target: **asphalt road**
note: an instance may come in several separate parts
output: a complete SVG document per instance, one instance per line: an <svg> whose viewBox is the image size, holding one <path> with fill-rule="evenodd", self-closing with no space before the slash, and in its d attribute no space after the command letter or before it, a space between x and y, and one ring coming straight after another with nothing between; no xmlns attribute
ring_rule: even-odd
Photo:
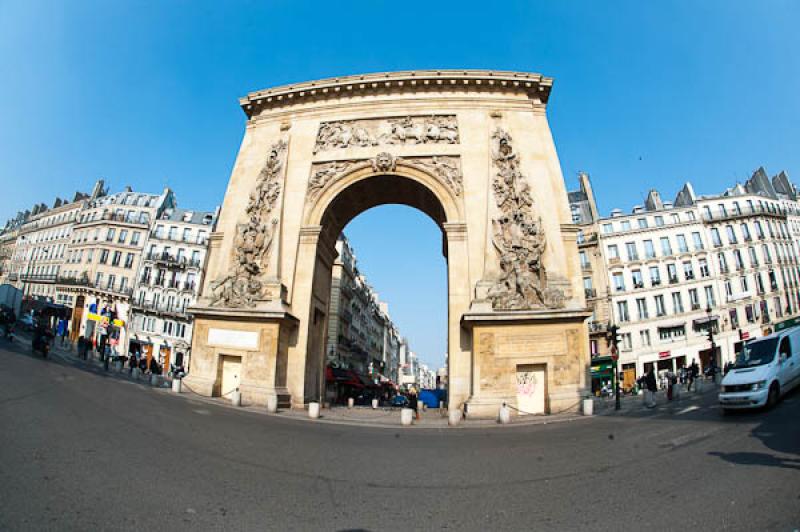
<svg viewBox="0 0 800 532"><path fill-rule="evenodd" d="M796 392L772 411L722 417L709 395L701 406L544 425L471 429L383 429L307 423L245 412L172 395L51 360L36 358L18 343L11 350L0 344L0 530L427 530L796 530L800 525L800 395Z"/></svg>

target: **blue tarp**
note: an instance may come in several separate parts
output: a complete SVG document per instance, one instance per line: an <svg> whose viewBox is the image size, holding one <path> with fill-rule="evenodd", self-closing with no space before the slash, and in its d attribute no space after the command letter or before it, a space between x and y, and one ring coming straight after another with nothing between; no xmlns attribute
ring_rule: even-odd
<svg viewBox="0 0 800 532"><path fill-rule="evenodd" d="M446 390L437 389L433 390L423 389L419 393L418 399L423 402L428 408L438 408L440 400L446 402Z"/></svg>

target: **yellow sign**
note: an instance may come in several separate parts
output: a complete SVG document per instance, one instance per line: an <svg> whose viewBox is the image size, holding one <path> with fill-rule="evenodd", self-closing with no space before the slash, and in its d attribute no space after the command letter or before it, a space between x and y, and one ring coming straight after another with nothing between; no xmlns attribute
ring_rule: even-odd
<svg viewBox="0 0 800 532"><path fill-rule="evenodd" d="M113 323L114 326L120 327L124 327L125 323L124 320L116 319L114 319L112 323Z"/></svg>

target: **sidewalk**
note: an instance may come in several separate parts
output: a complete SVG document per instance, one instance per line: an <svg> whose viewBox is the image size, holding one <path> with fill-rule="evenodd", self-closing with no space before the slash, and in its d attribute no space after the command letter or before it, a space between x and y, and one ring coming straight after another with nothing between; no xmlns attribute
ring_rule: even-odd
<svg viewBox="0 0 800 532"><path fill-rule="evenodd" d="M645 408L643 396L622 396L620 411L615 410L614 398L594 398L594 416L584 416L579 413L565 413L546 415L512 416L509 425L501 425L494 419L464 419L455 427L449 427L446 411L441 414L437 408L423 410L410 427L403 427L400 423L400 408L358 406L351 409L343 406L321 409L319 419L310 419L305 409L282 409L277 413L269 413L263 406L246 406L234 407L228 398L202 396L195 393L184 384L180 397L237 410L285 419L314 423L335 424L382 428L423 428L427 429L478 428L541 425L590 419L597 416L639 416L669 412L677 407L694 405L708 394L717 392L718 385L703 381L701 391L681 392L679 398L668 402L663 391L656 393L656 408ZM60 346L56 340L50 354L74 366L102 373L108 376L150 387L163 393L171 393L171 379L161 375L159 386L151 387L149 375L141 374L138 379L133 377L127 366L120 372L114 370L113 363L105 372L104 363L92 356L87 360L79 359L73 345Z"/></svg>

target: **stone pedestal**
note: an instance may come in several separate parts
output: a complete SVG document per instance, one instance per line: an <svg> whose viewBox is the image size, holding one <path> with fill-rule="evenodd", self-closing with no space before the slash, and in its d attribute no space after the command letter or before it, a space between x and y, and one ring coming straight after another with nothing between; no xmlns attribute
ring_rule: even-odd
<svg viewBox="0 0 800 532"><path fill-rule="evenodd" d="M288 312L260 309L225 309L203 306L197 306L190 309L195 315L191 370L184 383L194 392L206 396L219 396L223 394L223 380L228 379L235 383L241 394L242 404L266 406L270 396L278 396L278 407L289 407L290 397L287 385L287 353L290 340L296 329L296 321ZM224 375L225 371L235 371L237 375ZM231 361L230 369L226 369L225 360Z"/></svg>
<svg viewBox="0 0 800 532"><path fill-rule="evenodd" d="M474 360L472 394L467 403L467 418L495 418L504 401L510 406L512 415L543 414L580 411L581 399L586 386L589 363L588 334L585 321L590 314L583 311L559 310L555 311L530 311L472 312L464 316L463 325L472 330Z"/></svg>

